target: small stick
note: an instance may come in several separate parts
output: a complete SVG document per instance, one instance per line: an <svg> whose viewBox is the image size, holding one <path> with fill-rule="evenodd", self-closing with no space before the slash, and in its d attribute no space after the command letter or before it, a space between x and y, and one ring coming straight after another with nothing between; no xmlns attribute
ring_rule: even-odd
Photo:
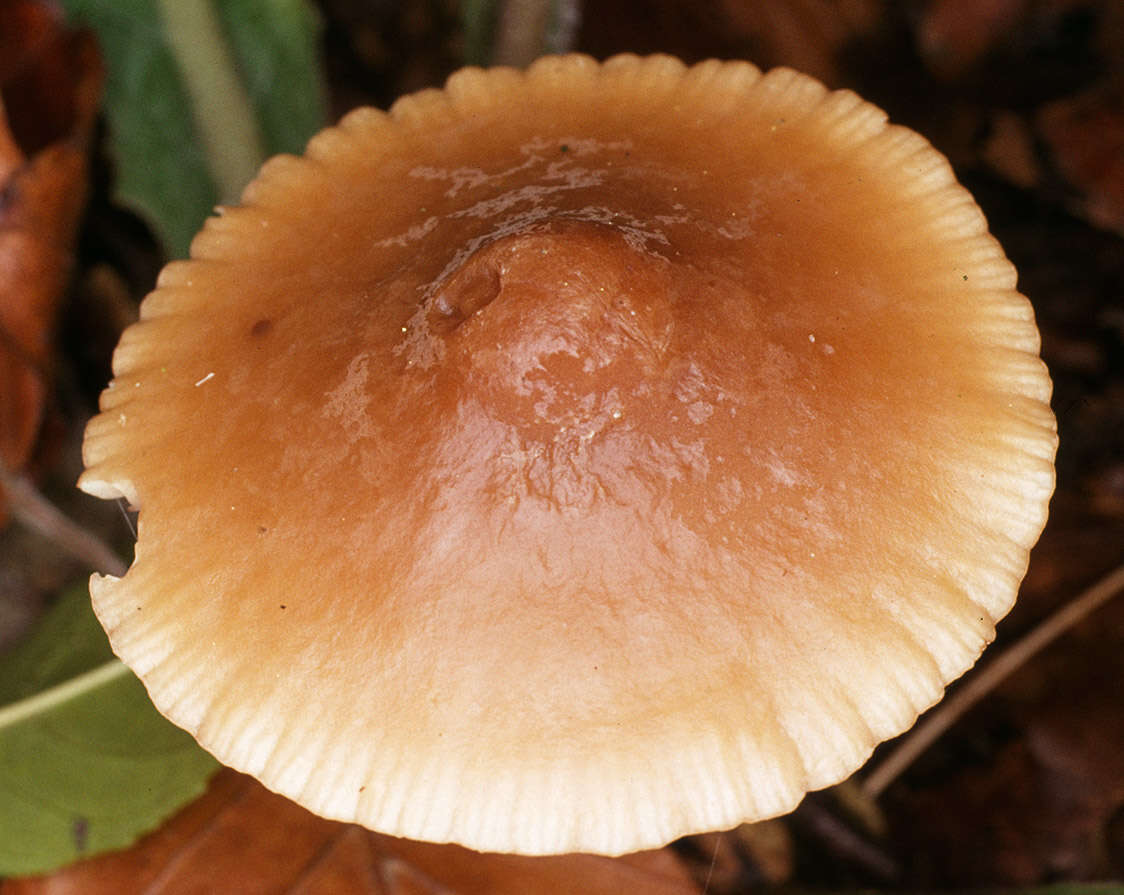
<svg viewBox="0 0 1124 895"><path fill-rule="evenodd" d="M542 54L566 52L572 49L581 16L580 0L507 0L500 5L491 60L493 64L525 67Z"/></svg>
<svg viewBox="0 0 1124 895"><path fill-rule="evenodd" d="M1008 676L1046 646L1124 589L1124 565L1118 567L1047 618L964 684L955 694L926 716L874 770L862 779L861 788L868 797L875 799L935 741L949 729L957 720Z"/></svg>
<svg viewBox="0 0 1124 895"><path fill-rule="evenodd" d="M9 471L5 465L0 464L0 488L7 498L12 513L21 523L42 534L69 554L91 567L119 577L125 573L126 567L122 560L105 542L66 516L37 489L26 477Z"/></svg>
<svg viewBox="0 0 1124 895"><path fill-rule="evenodd" d="M878 847L864 839L852 830L814 799L805 799L794 817L801 819L816 836L829 845L836 854L861 867L886 882L899 878L900 869L895 861Z"/></svg>
<svg viewBox="0 0 1124 895"><path fill-rule="evenodd" d="M551 0L508 0L500 9L495 38L493 57L494 64L524 67L541 54L552 5Z"/></svg>

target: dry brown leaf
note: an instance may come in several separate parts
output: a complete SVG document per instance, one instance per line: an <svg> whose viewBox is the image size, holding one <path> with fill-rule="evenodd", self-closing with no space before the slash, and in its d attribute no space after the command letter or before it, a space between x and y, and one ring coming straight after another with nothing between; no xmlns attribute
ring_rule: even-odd
<svg viewBox="0 0 1124 895"><path fill-rule="evenodd" d="M149 895L185 895L223 892L313 895L341 892L376 895L519 895L581 892L585 895L616 895L623 892L656 895L699 895L677 855L666 849L611 859L587 854L540 858L478 853L453 845L421 843L380 835L352 825L326 820L267 790L251 778L226 769L217 774L205 795L131 849L85 861L46 877L9 881L0 886L0 895L114 895L142 891Z"/></svg>
<svg viewBox="0 0 1124 895"><path fill-rule="evenodd" d="M753 0L721 0L715 3L685 3L680 0L604 0L584 5L579 43L580 49L601 57L625 50L641 53L668 52L690 61L709 57L746 58L764 69L783 64L813 75L831 86L843 86L841 54L848 45L866 38L885 16L886 0L772 0L768 4Z"/></svg>
<svg viewBox="0 0 1124 895"><path fill-rule="evenodd" d="M845 46L870 30L878 21L883 12L881 0L783 0L763 4L755 0L722 0L720 6L727 20L727 27L757 49L755 60L767 65L784 64L814 76L830 86L840 86L839 54Z"/></svg>
<svg viewBox="0 0 1124 895"><path fill-rule="evenodd" d="M96 117L102 82L101 58L89 34L64 30L56 8L38 0L0 0L0 461L11 470L26 464L41 422L46 395L52 327L58 302L68 279L72 248L86 192L86 145Z"/></svg>
<svg viewBox="0 0 1124 895"><path fill-rule="evenodd" d="M1023 189L1033 190L1042 179L1042 169L1037 157L1033 133L1025 120L1016 113L1002 109L993 116L989 133L980 148L980 155L985 164L998 173L1008 181Z"/></svg>
<svg viewBox="0 0 1124 895"><path fill-rule="evenodd" d="M923 57L933 71L944 78L957 77L976 64L1004 35L1009 33L1026 10L1027 0L932 0L925 9L918 28L918 44Z"/></svg>
<svg viewBox="0 0 1124 895"><path fill-rule="evenodd" d="M1051 151L1060 172L1077 194L1074 202L1078 212L1095 225L1124 234L1124 76L1114 83L1101 86L1079 96L1055 102L1043 108L1038 117L1039 134Z"/></svg>

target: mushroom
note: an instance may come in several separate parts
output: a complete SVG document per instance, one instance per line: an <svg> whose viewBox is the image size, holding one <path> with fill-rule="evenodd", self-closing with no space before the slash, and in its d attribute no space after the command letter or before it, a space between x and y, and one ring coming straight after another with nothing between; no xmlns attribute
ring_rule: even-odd
<svg viewBox="0 0 1124 895"><path fill-rule="evenodd" d="M1014 600L1052 493L1055 423L1032 310L979 210L936 149L859 98L783 68L764 74L747 63L571 56L541 59L527 71L468 69L381 112L361 109L312 140L304 158L279 157L194 240L191 260L169 264L115 353L113 378L87 431L82 489L141 508L136 560L124 578L94 576L91 597L116 651L143 679L157 707L219 758L319 813L396 835L517 853L625 852L791 810L806 792L845 779L881 741L908 728L978 656Z"/></svg>

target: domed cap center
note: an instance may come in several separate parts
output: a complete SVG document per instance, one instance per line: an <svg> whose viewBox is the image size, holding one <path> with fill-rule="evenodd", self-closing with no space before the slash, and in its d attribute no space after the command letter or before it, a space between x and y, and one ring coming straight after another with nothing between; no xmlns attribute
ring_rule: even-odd
<svg viewBox="0 0 1124 895"><path fill-rule="evenodd" d="M562 428L602 414L619 415L622 396L660 371L671 336L675 295L669 261L636 239L603 225L585 222L565 222L550 227L501 236L476 249L430 296L424 306L430 334L444 341L443 356L450 372L464 379L484 399L491 414L532 436L553 437Z"/></svg>

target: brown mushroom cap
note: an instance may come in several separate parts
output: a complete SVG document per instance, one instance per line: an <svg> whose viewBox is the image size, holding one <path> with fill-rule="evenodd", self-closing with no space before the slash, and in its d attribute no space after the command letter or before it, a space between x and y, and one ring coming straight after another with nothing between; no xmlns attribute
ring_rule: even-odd
<svg viewBox="0 0 1124 895"><path fill-rule="evenodd" d="M304 159L280 157L194 241L191 261L169 265L115 355L115 378L86 434L84 490L141 507L137 558L125 578L94 577L93 601L118 653L144 680L157 706L221 759L318 812L397 835L513 852L622 852L791 810L805 792L846 778L881 740L905 730L977 657L1014 600L1053 488L1055 425L1031 307L1015 290L1015 272L941 154L857 97L784 69L762 74L750 64L574 56L541 60L527 72L466 70L382 113L362 109L313 140Z"/></svg>

